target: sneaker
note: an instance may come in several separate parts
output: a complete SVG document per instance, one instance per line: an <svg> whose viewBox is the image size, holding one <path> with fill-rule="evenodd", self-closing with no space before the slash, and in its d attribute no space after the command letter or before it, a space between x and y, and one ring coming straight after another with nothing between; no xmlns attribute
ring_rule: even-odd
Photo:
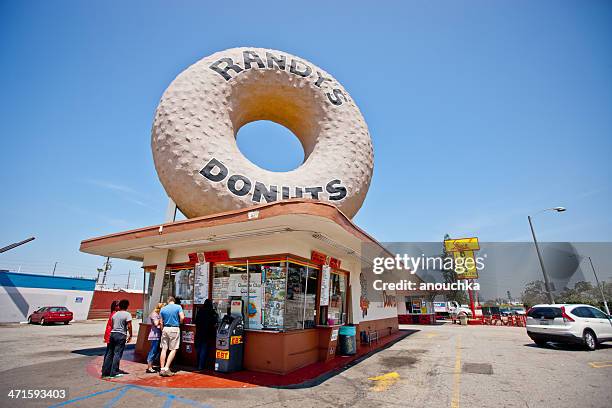
<svg viewBox="0 0 612 408"><path fill-rule="evenodd" d="M145 372L150 374L152 373L156 373L156 370L155 370L151 368L147 368Z"/></svg>
<svg viewBox="0 0 612 408"><path fill-rule="evenodd" d="M123 377L124 374L120 373L117 373L119 374L109 376L108 378L114 379L115 378Z"/></svg>

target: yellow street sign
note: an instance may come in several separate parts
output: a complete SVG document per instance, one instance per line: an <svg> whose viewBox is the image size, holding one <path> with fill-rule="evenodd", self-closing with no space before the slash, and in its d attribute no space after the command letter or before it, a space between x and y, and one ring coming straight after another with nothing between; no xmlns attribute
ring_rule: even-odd
<svg viewBox="0 0 612 408"><path fill-rule="evenodd" d="M472 238L450 239L444 241L445 248L447 252L470 251L480 250L479 243L477 236Z"/></svg>
<svg viewBox="0 0 612 408"><path fill-rule="evenodd" d="M458 278L463 279L478 279L478 271L476 265L476 261L474 255L474 251L470 250L465 251L453 252L454 262L454 269L456 274Z"/></svg>

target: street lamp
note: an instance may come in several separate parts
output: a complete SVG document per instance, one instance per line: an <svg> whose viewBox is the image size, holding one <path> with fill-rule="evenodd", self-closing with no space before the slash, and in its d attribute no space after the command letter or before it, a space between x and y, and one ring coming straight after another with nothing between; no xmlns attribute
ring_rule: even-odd
<svg viewBox="0 0 612 408"><path fill-rule="evenodd" d="M551 291L549 279L545 269L545 266L543 260L536 237L533 226L532 220L530 215L528 215L528 219L534 242L539 261L542 271L544 279L545 287L547 296L550 304L555 304L554 299ZM555 207L553 208L545 209L538 212L534 215L547 211L565 212L566 208L562 207Z"/></svg>

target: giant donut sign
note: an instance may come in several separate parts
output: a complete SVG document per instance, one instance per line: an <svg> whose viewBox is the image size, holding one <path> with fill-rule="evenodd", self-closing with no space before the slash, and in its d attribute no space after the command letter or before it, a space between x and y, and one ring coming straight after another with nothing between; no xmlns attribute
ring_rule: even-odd
<svg viewBox="0 0 612 408"><path fill-rule="evenodd" d="M328 201L352 218L360 208L368 190L373 170L373 149L367 126L358 108L348 93L331 75L305 60L281 51L257 48L235 48L216 53L199 61L181 73L165 91L157 108L152 131L152 152L158 176L167 193L187 217L195 217L297 197ZM305 153L304 163L296 169L286 172L273 172L260 168L243 156L236 145L236 134L243 125L256 120L269 120L285 126L299 138ZM268 149L263 143L261 149Z"/></svg>

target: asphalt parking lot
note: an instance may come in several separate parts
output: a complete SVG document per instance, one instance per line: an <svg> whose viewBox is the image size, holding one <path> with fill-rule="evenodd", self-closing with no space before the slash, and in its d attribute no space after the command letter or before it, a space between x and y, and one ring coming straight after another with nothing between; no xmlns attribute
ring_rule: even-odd
<svg viewBox="0 0 612 408"><path fill-rule="evenodd" d="M244 389L212 389L150 388L103 381L87 373L85 368L92 359L99 355L104 322L84 322L69 325L46 326L12 325L0 327L0 342L4 351L0 355L0 406L133 407L191 406L208 407L399 407L445 406L456 407L609 407L612 399L612 343L594 352L588 352L573 346L536 347L521 328L444 325L436 326L402 326L420 330L314 387L297 389L280 389L260 387ZM69 398L54 400L11 400L7 393L12 389L45 389L68 388Z"/></svg>

